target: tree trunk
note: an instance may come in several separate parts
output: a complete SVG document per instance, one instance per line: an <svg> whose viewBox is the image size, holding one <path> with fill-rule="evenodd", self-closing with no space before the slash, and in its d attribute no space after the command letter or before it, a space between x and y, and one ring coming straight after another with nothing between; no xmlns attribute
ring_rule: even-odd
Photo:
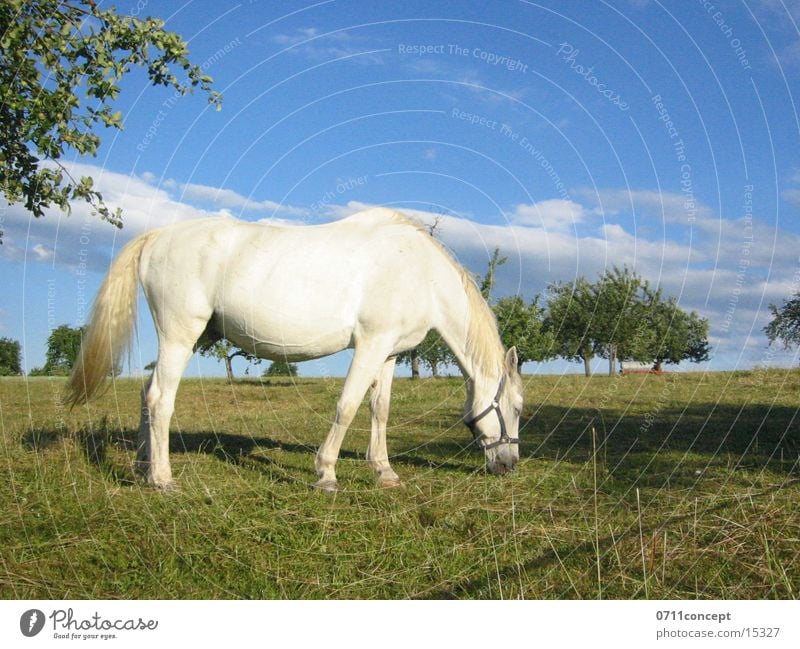
<svg viewBox="0 0 800 649"><path fill-rule="evenodd" d="M659 374L662 370L662 363L660 360L656 360L653 367L653 371Z"/></svg>
<svg viewBox="0 0 800 649"><path fill-rule="evenodd" d="M420 360L418 356L413 356L411 363L411 379L420 379Z"/></svg>
<svg viewBox="0 0 800 649"><path fill-rule="evenodd" d="M617 348L615 344L611 344L609 347L609 376L613 376L616 374L617 354Z"/></svg>
<svg viewBox="0 0 800 649"><path fill-rule="evenodd" d="M232 383L234 379L232 368L232 357L226 356L224 360L228 381Z"/></svg>
<svg viewBox="0 0 800 649"><path fill-rule="evenodd" d="M591 377L592 375L591 365L592 355L588 353L584 353L583 358L585 374L586 377Z"/></svg>
<svg viewBox="0 0 800 649"><path fill-rule="evenodd" d="M438 363L433 362L435 363L431 363L431 370L433 378L438 378L439 374L438 373Z"/></svg>

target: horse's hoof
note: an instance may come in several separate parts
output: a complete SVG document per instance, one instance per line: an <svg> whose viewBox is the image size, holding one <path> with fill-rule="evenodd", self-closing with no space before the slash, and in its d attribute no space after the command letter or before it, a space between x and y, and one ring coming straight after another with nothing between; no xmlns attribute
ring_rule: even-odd
<svg viewBox="0 0 800 649"><path fill-rule="evenodd" d="M339 490L338 482L334 480L321 480L313 484L313 486L315 489L331 494L338 492Z"/></svg>
<svg viewBox="0 0 800 649"><path fill-rule="evenodd" d="M403 484L399 478L392 478L388 479L378 480L378 487L382 489L388 489L399 488L403 486Z"/></svg>
<svg viewBox="0 0 800 649"><path fill-rule="evenodd" d="M177 483L173 480L165 482L149 482L150 486L160 493L169 494L175 493L179 491L179 487Z"/></svg>

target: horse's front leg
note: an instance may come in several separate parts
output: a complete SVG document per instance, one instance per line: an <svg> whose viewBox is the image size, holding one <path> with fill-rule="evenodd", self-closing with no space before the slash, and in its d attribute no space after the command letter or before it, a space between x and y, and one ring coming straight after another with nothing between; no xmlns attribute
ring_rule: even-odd
<svg viewBox="0 0 800 649"><path fill-rule="evenodd" d="M375 379L386 358L386 353L382 353L375 345L357 346L345 381L343 390L338 402L334 421L326 439L317 452L315 464L318 480L314 486L325 491L333 492L338 489L335 467L345 433L350 425L367 390Z"/></svg>
<svg viewBox="0 0 800 649"><path fill-rule="evenodd" d="M371 407L372 418L370 443L367 452L367 460L376 475L379 486L388 488L401 486L401 482L399 477L390 466L388 456L386 435L390 404L391 390L396 358L392 357L385 361L377 379L372 386Z"/></svg>

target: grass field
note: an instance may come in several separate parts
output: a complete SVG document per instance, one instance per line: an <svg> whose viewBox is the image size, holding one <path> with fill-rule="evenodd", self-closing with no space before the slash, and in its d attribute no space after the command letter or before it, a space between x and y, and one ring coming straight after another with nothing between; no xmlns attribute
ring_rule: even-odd
<svg viewBox="0 0 800 649"><path fill-rule="evenodd" d="M138 381L121 380L90 408L67 412L59 406L60 379L0 379L0 453L6 478L0 482L0 598L707 598L796 598L800 592L800 371L757 370L750 372L583 378L578 376L527 377L520 466L512 476L485 475L481 455L465 446L471 437L458 420L465 393L460 379L396 380L389 431L389 453L405 487L385 492L376 488L364 459L369 422L366 402L346 439L338 468L341 491L333 497L312 490L314 451L326 434L342 383L336 379L252 381L185 380L179 390L171 440L173 470L181 489L165 496L135 481L131 465L138 418Z"/></svg>

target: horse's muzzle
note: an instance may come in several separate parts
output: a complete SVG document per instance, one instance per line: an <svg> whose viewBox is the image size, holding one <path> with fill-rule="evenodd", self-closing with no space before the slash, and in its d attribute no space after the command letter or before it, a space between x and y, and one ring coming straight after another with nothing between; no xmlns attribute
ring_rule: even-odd
<svg viewBox="0 0 800 649"><path fill-rule="evenodd" d="M515 470L517 462L516 458L497 458L495 461L489 464L489 471L494 475L505 475Z"/></svg>

